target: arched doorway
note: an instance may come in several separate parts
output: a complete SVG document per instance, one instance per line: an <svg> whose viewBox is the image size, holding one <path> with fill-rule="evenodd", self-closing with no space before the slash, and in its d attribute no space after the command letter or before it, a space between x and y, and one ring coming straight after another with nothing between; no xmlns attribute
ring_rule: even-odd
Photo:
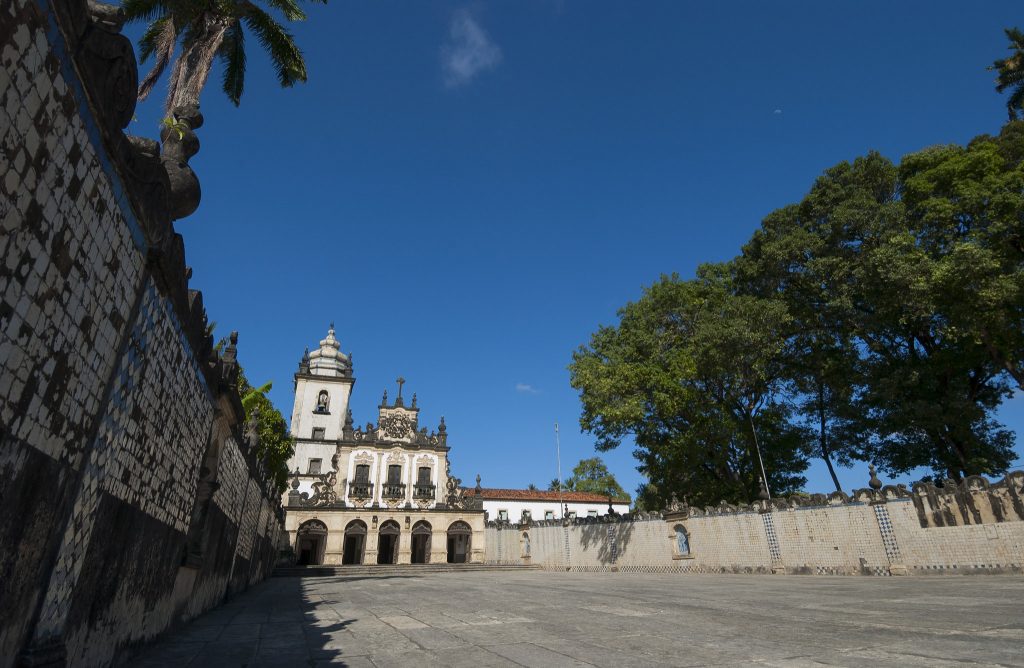
<svg viewBox="0 0 1024 668"><path fill-rule="evenodd" d="M297 530L296 547L297 565L318 565L323 563L324 550L326 545L327 529L326 525L321 521L313 519L302 523Z"/></svg>
<svg viewBox="0 0 1024 668"><path fill-rule="evenodd" d="M425 564L429 562L432 528L428 522L424 521L419 521L413 526L412 533L411 556L411 563L416 564Z"/></svg>
<svg viewBox="0 0 1024 668"><path fill-rule="evenodd" d="M378 541L377 564L396 564L397 560L400 531L399 525L394 520L389 520L380 526L378 534Z"/></svg>
<svg viewBox="0 0 1024 668"><path fill-rule="evenodd" d="M467 563L469 559L472 530L468 524L462 521L456 521L448 528L447 535L447 563Z"/></svg>
<svg viewBox="0 0 1024 668"><path fill-rule="evenodd" d="M346 526L344 534L343 555L342 565L352 565L361 564L363 560L367 530L365 523L360 520L354 520Z"/></svg>

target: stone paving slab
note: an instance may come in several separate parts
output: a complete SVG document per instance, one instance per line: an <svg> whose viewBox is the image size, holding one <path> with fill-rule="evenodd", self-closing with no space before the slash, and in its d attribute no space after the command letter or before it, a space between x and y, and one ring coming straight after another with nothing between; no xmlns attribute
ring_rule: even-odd
<svg viewBox="0 0 1024 668"><path fill-rule="evenodd" d="M265 666L350 666L355 668L517 666L597 666L613 668L672 666L932 666L1024 666L1024 578L1009 576L958 576L887 578L792 576L688 576L672 574L558 573L533 571L495 574L482 572L428 574L397 578L274 578L258 585L147 648L127 663L142 668Z"/></svg>

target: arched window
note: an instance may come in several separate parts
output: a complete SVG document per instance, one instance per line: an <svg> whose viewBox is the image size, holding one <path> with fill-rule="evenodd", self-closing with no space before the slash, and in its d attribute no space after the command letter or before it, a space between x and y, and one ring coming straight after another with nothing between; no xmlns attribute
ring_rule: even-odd
<svg viewBox="0 0 1024 668"><path fill-rule="evenodd" d="M321 390L318 396L316 408L314 412L328 414L329 400L329 393L325 390Z"/></svg>
<svg viewBox="0 0 1024 668"><path fill-rule="evenodd" d="M690 551L689 538L685 528L681 525L677 525L674 527L675 537L675 547L677 555L681 557L689 556Z"/></svg>

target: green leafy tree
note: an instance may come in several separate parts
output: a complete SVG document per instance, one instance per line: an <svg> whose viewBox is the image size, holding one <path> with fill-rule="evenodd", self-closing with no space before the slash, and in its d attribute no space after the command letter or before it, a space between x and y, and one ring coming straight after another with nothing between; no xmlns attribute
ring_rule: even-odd
<svg viewBox="0 0 1024 668"><path fill-rule="evenodd" d="M252 387L240 367L239 373L238 388L247 421L254 416L257 422L258 444L256 455L265 461L279 491L283 492L287 488L289 472L286 464L294 452L294 443L288 432L286 421L270 400L267 394L272 387L271 382L257 388Z"/></svg>
<svg viewBox="0 0 1024 668"><path fill-rule="evenodd" d="M139 42L140 63L154 58L153 67L140 83L137 99L144 100L173 60L165 106L168 116L175 107L198 103L215 60L220 59L223 68L222 89L237 107L243 92L246 69L245 32L249 30L268 54L281 86L288 87L307 80L305 61L290 32L265 10L250 0L121 0L127 21L147 22L147 27ZM287 21L303 21L306 15L296 0L265 0L264 4L281 13ZM180 45L181 52L175 57L175 48ZM327 0L312 0L325 4Z"/></svg>
<svg viewBox="0 0 1024 668"><path fill-rule="evenodd" d="M629 498L600 457L582 459L574 468L572 474L565 482L565 488L571 491L586 492L605 495L610 494L616 498Z"/></svg>
<svg viewBox="0 0 1024 668"><path fill-rule="evenodd" d="M1010 43L1008 48L1013 52L1010 56L995 61L989 69L997 72L996 91L1000 93L1010 90L1010 94L1006 104L1010 120L1017 120L1019 111L1024 110L1024 32L1016 28L1005 29L1006 35Z"/></svg>
<svg viewBox="0 0 1024 668"><path fill-rule="evenodd" d="M900 167L902 198L907 207L908 226L927 260L930 300L940 315L946 335L966 346L979 343L999 369L1007 373L1019 390L1024 388L1024 122L1012 122L1003 127L998 136L979 135L965 147L953 145L935 147L904 157Z"/></svg>
<svg viewBox="0 0 1024 668"><path fill-rule="evenodd" d="M794 309L798 341L814 338L813 344L791 346L788 374L805 407L815 404L813 380L820 379L825 388L823 418L834 428L832 442L841 442L840 457L872 460L891 473L901 473L927 465L939 476L957 478L976 473L1001 473L1013 459L1012 436L992 419L992 412L1007 395L1006 374L994 361L999 355L985 348L981 326L990 321L998 351L1011 363L1019 358L1019 265L1014 279L1013 261L997 262L995 248L1013 247L1012 222L1020 219L1020 176L1007 171L994 146L988 146L974 154L955 147L932 148L906 157L899 168L876 152L826 171L799 205L771 215L744 251L748 283L760 281ZM962 247L976 221L995 219L997 231ZM977 318L978 304L987 302L993 313ZM986 243L992 252L980 263Z"/></svg>
<svg viewBox="0 0 1024 668"><path fill-rule="evenodd" d="M572 386L579 390L583 407L581 427L596 436L598 451L610 450L630 437L638 448L633 452L657 497L644 499L648 507L666 503L673 492L686 494L693 503L748 502L758 496L762 458L771 491L779 493L796 489L806 481L800 474L806 467L807 431L789 420L790 409L782 397L784 346L789 317L782 302L736 293L727 266L702 266L698 280L684 281L672 275L645 289L641 299L620 309L618 327L603 326L592 336L590 344L575 351L570 368Z"/></svg>

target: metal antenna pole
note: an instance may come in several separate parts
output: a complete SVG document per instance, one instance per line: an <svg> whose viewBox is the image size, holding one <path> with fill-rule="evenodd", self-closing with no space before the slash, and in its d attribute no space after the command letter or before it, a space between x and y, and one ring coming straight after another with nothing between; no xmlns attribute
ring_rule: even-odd
<svg viewBox="0 0 1024 668"><path fill-rule="evenodd" d="M771 498L771 493L762 457L756 432L752 418L752 414L748 414L749 419L756 450L756 452L759 462L762 476L769 501Z"/></svg>
<svg viewBox="0 0 1024 668"><path fill-rule="evenodd" d="M562 484L560 462L560 453L559 430L557 420L554 425L556 445L556 454L559 498L559 511L562 515L562 520L565 517L563 507Z"/></svg>

